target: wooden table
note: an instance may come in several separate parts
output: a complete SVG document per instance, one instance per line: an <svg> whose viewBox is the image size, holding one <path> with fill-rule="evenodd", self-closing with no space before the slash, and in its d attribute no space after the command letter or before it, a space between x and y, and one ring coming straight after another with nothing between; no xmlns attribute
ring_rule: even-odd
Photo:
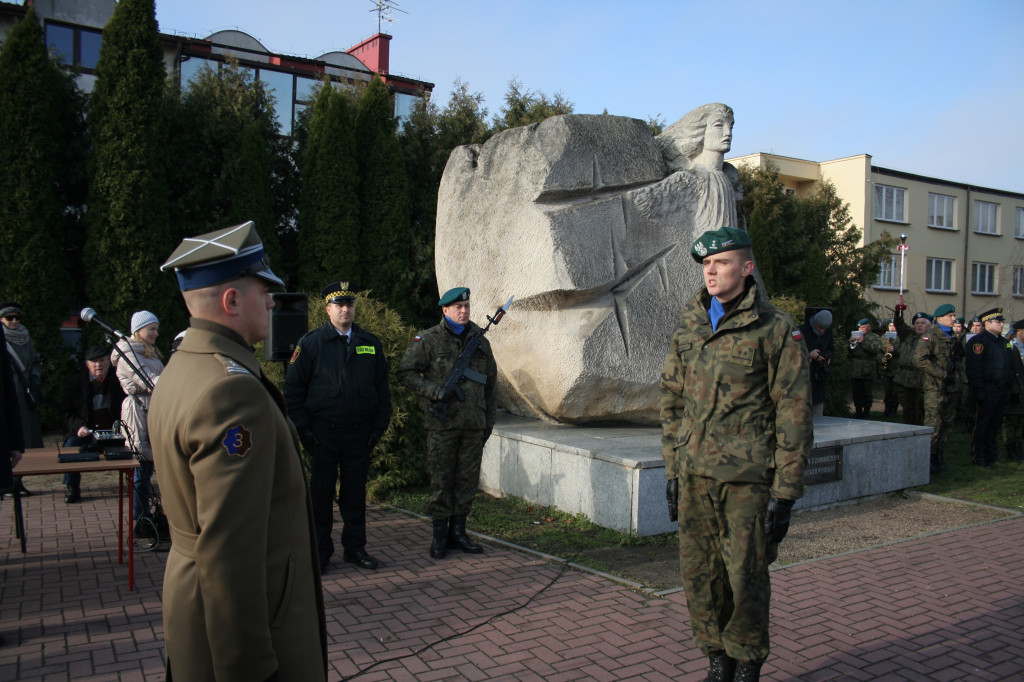
<svg viewBox="0 0 1024 682"><path fill-rule="evenodd" d="M127 478L128 496L128 570L129 590L134 590L134 469L139 465L134 457L121 460L107 460L101 455L98 461L72 462L58 462L59 452L77 452L77 447L63 447L35 448L27 449L13 472L13 476L25 476L109 471L116 471L120 474L119 487L118 544L118 564L123 563L125 504L124 487ZM15 524L17 536L20 540L22 553L26 553L26 541L21 496L16 485L13 492Z"/></svg>

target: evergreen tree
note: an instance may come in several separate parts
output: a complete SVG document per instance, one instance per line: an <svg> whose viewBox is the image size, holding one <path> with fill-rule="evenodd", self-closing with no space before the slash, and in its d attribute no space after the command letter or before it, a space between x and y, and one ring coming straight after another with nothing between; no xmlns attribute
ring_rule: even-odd
<svg viewBox="0 0 1024 682"><path fill-rule="evenodd" d="M255 222L270 261L280 266L281 256L277 234L280 228L275 212L282 181L274 169L281 164L275 157L287 157L287 149L279 141L273 98L263 83L232 61L217 68L202 67L183 95L181 111L189 126L183 137L190 163L179 182L183 190L179 195L179 211L184 217L188 235L203 233L251 220Z"/></svg>
<svg viewBox="0 0 1024 682"><path fill-rule="evenodd" d="M299 280L303 288L318 291L329 282L341 279L363 284L365 251L361 242L359 194L360 177L355 155L354 104L350 94L324 81L314 102L307 129L300 142L300 161L301 184L297 239L300 255Z"/></svg>
<svg viewBox="0 0 1024 682"><path fill-rule="evenodd" d="M561 93L557 93L553 99L549 99L543 92L535 92L524 90L521 82L517 79L512 79L509 83L505 98L505 104L494 117L492 121L492 134L511 128L540 122L552 116L573 113L574 107Z"/></svg>
<svg viewBox="0 0 1024 682"><path fill-rule="evenodd" d="M170 228L166 168L167 158L184 159L178 150L167 146L166 126L165 73L162 47L159 41L153 0L120 0L104 30L88 121L92 145L91 181L86 218L88 227L87 248L90 260L99 265L88 270L87 289L90 303L111 321L126 325L133 311L146 309L156 313L165 330L164 339L174 336L166 331L180 329L186 321L174 278L158 269L176 244Z"/></svg>
<svg viewBox="0 0 1024 682"><path fill-rule="evenodd" d="M25 312L23 322L32 335L36 348L48 362L44 378L50 407L58 404L65 371L59 327L82 298L81 280L76 281L65 254L80 256L81 160L83 125L83 102L71 79L47 53L43 33L34 9L30 6L24 18L10 31L0 50L0 169L0 252L4 253L0 284L3 299L20 302Z"/></svg>
<svg viewBox="0 0 1024 682"><path fill-rule="evenodd" d="M409 321L415 319L417 307L414 303L415 291L418 287L411 257L416 248L410 226L409 185L401 148L397 137L392 101L386 87L379 77L375 76L359 100L356 130L361 172L360 195L361 236L358 244L363 267L362 285L374 291L376 298L383 301Z"/></svg>

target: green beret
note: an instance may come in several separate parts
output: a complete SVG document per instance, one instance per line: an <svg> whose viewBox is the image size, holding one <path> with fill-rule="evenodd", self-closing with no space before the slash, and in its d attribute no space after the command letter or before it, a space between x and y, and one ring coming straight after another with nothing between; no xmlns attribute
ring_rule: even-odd
<svg viewBox="0 0 1024 682"><path fill-rule="evenodd" d="M857 326L869 325L871 323L870 322L869 318L862 318L857 322Z"/></svg>
<svg viewBox="0 0 1024 682"><path fill-rule="evenodd" d="M951 304L947 303L941 305L937 307L934 313L933 317L937 318L951 313L955 313L955 307Z"/></svg>
<svg viewBox="0 0 1024 682"><path fill-rule="evenodd" d="M746 231L731 227L724 227L717 230L708 231L701 235L692 245L691 254L697 263L702 263L705 257L732 250L750 247L751 243L749 236Z"/></svg>
<svg viewBox="0 0 1024 682"><path fill-rule="evenodd" d="M960 316L962 317L957 317L955 320L955 322L962 324L966 323L964 317Z"/></svg>
<svg viewBox="0 0 1024 682"><path fill-rule="evenodd" d="M913 323L920 319L925 319L931 322L931 316L924 312L916 312L912 318L912 323Z"/></svg>
<svg viewBox="0 0 1024 682"><path fill-rule="evenodd" d="M465 287L458 287L447 290L441 297L439 301L439 306L447 306L460 301L469 301L470 297L470 289Z"/></svg>

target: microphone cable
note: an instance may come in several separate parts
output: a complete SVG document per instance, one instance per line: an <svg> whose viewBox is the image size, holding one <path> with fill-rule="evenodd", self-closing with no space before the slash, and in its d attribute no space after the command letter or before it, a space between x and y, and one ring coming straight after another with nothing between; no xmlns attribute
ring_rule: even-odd
<svg viewBox="0 0 1024 682"><path fill-rule="evenodd" d="M341 678L341 682L346 682L367 673L376 667L383 664L415 657L439 645L467 635L496 620L515 613L529 605L558 581L564 574L577 555L574 555L568 559L564 560L558 573L545 585L528 598L524 603L492 616L485 620L465 630L453 634L426 645L415 651L403 655L377 661L349 676Z"/></svg>

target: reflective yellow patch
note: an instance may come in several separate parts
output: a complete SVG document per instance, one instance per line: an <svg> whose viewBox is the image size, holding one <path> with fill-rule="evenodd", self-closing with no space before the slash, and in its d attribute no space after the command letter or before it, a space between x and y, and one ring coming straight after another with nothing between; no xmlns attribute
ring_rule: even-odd
<svg viewBox="0 0 1024 682"><path fill-rule="evenodd" d="M375 354L375 347L371 346L356 346L356 354Z"/></svg>

